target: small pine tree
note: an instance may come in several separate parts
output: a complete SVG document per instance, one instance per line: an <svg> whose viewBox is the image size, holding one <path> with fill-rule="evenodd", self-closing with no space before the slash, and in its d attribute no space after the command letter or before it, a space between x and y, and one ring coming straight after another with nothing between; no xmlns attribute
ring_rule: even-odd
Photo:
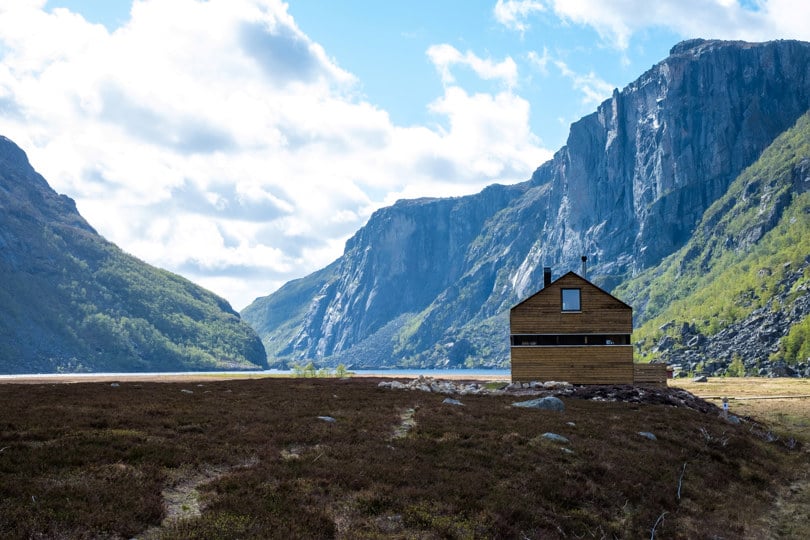
<svg viewBox="0 0 810 540"><path fill-rule="evenodd" d="M741 356L737 353L735 353L732 358L732 360L728 367L726 371L726 375L732 377L743 377L745 374L745 367Z"/></svg>

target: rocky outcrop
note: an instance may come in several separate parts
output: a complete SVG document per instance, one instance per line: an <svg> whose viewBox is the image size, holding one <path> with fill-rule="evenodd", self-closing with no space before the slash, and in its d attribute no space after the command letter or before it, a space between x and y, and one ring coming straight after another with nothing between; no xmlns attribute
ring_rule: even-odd
<svg viewBox="0 0 810 540"><path fill-rule="evenodd" d="M756 309L742 320L729 324L713 335L703 335L694 324L682 323L674 335L665 335L653 350L661 355L657 361L668 363L676 369L676 375L685 377L694 372L711 376L722 376L730 373L729 367L737 357L744 365L744 374L769 377L798 376L810 377L810 358L789 366L784 362L770 362L770 355L779 351L781 338L787 335L791 327L810 316L810 290L804 279L804 274L810 270L810 255L803 266L795 269L785 268L786 272L776 288L779 292L769 300L766 306ZM666 331L673 323L667 323Z"/></svg>
<svg viewBox="0 0 810 540"><path fill-rule="evenodd" d="M685 244L706 210L779 134L792 125L810 106L810 44L791 40L760 44L696 40L674 46L670 56L599 106L597 111L573 124L566 144L525 183L509 187L493 186L476 195L461 198L405 201L377 212L347 244L344 255L325 273L306 283L312 294L300 300L306 304L272 316L285 324L267 325L262 306L275 303L273 294L245 310L243 316L262 331L268 350L278 351L270 361L305 358L366 366L383 365L419 366L504 365L508 362L508 307L542 287L542 266L553 266L557 273L578 268L581 254L589 257L589 278L608 289L656 263Z"/></svg>
<svg viewBox="0 0 810 540"><path fill-rule="evenodd" d="M417 391L442 395L467 396L471 395L490 396L539 396L535 399L524 401L522 407L532 407L531 402L546 399L548 403L557 404L558 396L602 402L620 402L640 404L652 404L693 409L700 412L719 415L720 410L718 406L682 389L674 387L647 387L627 385L583 385L575 386L567 382L547 381L534 381L522 383L505 383L498 385L436 379L430 377L420 376L404 383L396 380L378 382L378 388L384 389ZM408 409L402 416L412 420L414 409ZM575 423L567 421L566 426L575 427Z"/></svg>

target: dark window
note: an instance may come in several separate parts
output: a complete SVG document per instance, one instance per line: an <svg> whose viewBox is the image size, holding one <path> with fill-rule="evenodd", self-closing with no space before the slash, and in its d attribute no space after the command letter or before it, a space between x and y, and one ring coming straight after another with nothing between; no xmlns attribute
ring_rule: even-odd
<svg viewBox="0 0 810 540"><path fill-rule="evenodd" d="M611 335L599 334L561 334L553 335L521 334L511 335L511 346L569 346L592 345L630 345L630 334L615 334Z"/></svg>
<svg viewBox="0 0 810 540"><path fill-rule="evenodd" d="M558 335L511 335L511 342L512 346L553 346L558 344Z"/></svg>
<svg viewBox="0 0 810 540"><path fill-rule="evenodd" d="M581 311L580 293L580 289L562 289L562 311Z"/></svg>
<svg viewBox="0 0 810 540"><path fill-rule="evenodd" d="M558 335L558 344L561 345L573 346L574 345L586 345L586 336L582 335Z"/></svg>

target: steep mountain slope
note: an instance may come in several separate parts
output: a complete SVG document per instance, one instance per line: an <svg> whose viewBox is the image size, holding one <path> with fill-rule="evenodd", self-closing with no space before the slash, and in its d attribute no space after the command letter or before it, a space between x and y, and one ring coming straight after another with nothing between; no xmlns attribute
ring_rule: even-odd
<svg viewBox="0 0 810 540"><path fill-rule="evenodd" d="M683 366L684 372L725 373L736 358L736 364L729 370L735 374L772 372L764 366L768 360L778 360L777 373L788 374L797 371L810 377L807 361L810 357L810 228L810 114L806 114L789 130L780 136L730 187L726 194L710 207L688 243L659 266L620 286L616 291L636 305L638 321L643 323L635 334L645 356Z"/></svg>
<svg viewBox="0 0 810 540"><path fill-rule="evenodd" d="M306 358L369 365L454 365L505 364L508 360L507 308L541 287L543 265L551 265L557 274L578 267L581 254L590 258L589 277L607 290L657 263L686 243L706 210L779 134L791 126L810 107L810 43L783 41L760 44L694 40L674 46L670 56L602 104L595 112L572 125L567 144L536 171L528 182L513 186L492 186L476 195L454 199L403 201L377 212L347 244L344 255L327 271L304 279L311 294L300 297L308 307L274 313L273 320L285 321L284 327L266 324L268 308L286 288L249 306L242 314L252 325L266 329L259 334L276 353L270 361L281 362Z"/></svg>
<svg viewBox="0 0 810 540"><path fill-rule="evenodd" d="M266 354L256 333L246 325L224 300L178 276L147 265L106 241L80 216L71 198L56 194L30 164L23 151L6 138L0 137L0 307L0 373L21 373L67 371L166 371L212 369L254 369L266 366Z"/></svg>

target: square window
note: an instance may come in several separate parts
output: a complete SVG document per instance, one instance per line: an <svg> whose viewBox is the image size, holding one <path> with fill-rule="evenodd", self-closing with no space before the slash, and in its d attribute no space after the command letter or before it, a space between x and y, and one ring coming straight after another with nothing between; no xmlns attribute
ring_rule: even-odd
<svg viewBox="0 0 810 540"><path fill-rule="evenodd" d="M580 289L562 289L562 311L581 311L580 293Z"/></svg>

